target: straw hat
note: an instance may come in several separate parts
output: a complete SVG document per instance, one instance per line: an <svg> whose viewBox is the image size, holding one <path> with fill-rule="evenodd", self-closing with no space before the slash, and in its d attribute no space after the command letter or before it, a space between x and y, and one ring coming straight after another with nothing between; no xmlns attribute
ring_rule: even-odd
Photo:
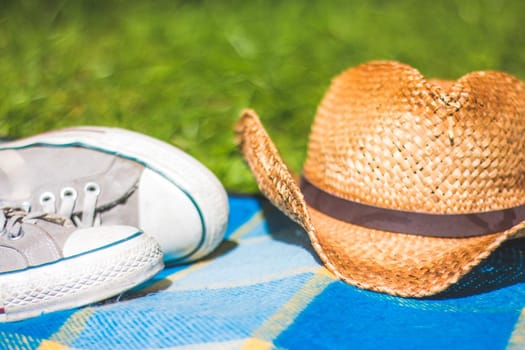
<svg viewBox="0 0 525 350"><path fill-rule="evenodd" d="M408 297L422 297L439 293L457 281L506 240L525 234L525 84L513 77L502 72L490 71L469 73L456 81L426 80L415 68L396 62L377 61L361 65L346 71L334 79L319 108L311 129L306 160L300 182L296 181L285 165L254 111L244 110L236 129L240 148L262 191L272 203L306 230L314 248L329 270L348 283L362 288Z"/></svg>

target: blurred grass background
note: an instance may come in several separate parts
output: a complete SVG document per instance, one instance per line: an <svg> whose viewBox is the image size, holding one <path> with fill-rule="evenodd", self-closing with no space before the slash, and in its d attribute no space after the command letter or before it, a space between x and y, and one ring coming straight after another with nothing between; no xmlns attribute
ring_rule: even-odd
<svg viewBox="0 0 525 350"><path fill-rule="evenodd" d="M469 1L452 0L444 1L272 1L115 1L0 1L0 136L17 138L55 128L77 125L106 125L127 128L159 138L187 151L211 169L230 191L250 192L256 190L255 183L237 151L234 141L233 126L241 109L251 107L257 110L284 158L294 171L299 172L304 160L309 128L319 102L332 77L349 67L374 59L394 59L416 66L425 76L455 79L469 71L485 69L505 70L523 80L525 76L525 2L503 0Z"/></svg>

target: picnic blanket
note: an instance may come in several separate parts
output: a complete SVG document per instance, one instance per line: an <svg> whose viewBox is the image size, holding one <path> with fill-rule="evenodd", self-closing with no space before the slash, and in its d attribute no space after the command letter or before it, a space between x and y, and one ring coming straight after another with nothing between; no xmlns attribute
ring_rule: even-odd
<svg viewBox="0 0 525 350"><path fill-rule="evenodd" d="M78 309L52 313L24 321L0 324L0 349L7 349L297 349L525 349L525 344L525 276L525 240L509 241L456 285L441 295L423 300L400 298L359 289L339 281L324 268L312 250L305 233L262 198L229 195L231 214L225 241L212 256L191 265L168 267L146 284L106 301Z"/></svg>

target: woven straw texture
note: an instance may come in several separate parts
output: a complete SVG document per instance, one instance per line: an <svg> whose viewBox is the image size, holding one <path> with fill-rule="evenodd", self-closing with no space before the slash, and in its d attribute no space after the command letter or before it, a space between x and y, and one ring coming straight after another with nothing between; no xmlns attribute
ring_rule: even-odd
<svg viewBox="0 0 525 350"><path fill-rule="evenodd" d="M468 74L454 82L425 79L415 68L396 62L371 62L346 71L334 79L319 108L313 124L303 174L311 182L325 191L346 199L376 206L407 211L454 214L503 209L522 204L525 190L524 152L525 140L525 85L514 77L501 72L477 72ZM470 238L437 238L378 231L339 221L308 207L293 179L253 111L244 111L237 129L242 151L258 182L262 192L280 209L305 228L316 251L329 269L348 283L364 288L401 296L422 297L443 291L485 258L504 241L518 234L525 224L521 223L505 232Z"/></svg>
<svg viewBox="0 0 525 350"><path fill-rule="evenodd" d="M375 62L346 71L335 79L320 106L312 128L304 174L313 183L327 191L347 199L390 208L441 213L475 212L511 207L521 204L525 196L525 129L525 85L514 78L501 72L477 72L466 75L453 84L437 84L425 80L417 70L402 64L387 62Z"/></svg>

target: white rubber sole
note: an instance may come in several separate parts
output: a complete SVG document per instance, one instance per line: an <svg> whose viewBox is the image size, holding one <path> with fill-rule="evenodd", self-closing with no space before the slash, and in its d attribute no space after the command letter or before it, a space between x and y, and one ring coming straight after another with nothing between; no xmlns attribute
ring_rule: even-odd
<svg viewBox="0 0 525 350"><path fill-rule="evenodd" d="M193 261L204 257L216 248L223 239L227 224L229 211L227 194L221 183L209 169L188 154L164 142L142 134L124 129L90 126L82 126L72 128L57 130L0 145L0 149L22 148L39 145L62 146L77 146L112 154L137 162L153 172L158 174L179 188L188 197L195 207L201 222L200 236L195 238L195 247L191 249L184 256L171 256L169 249L165 249L162 242L166 241L166 237L157 237L156 232L146 232L158 239L164 251L166 263L179 263ZM175 226L172 239L177 239Z"/></svg>
<svg viewBox="0 0 525 350"><path fill-rule="evenodd" d="M46 313L78 307L105 299L130 289L149 279L164 267L162 252L157 242L149 236L139 231L136 234L120 242L52 263L14 272L0 274L0 323L25 319Z"/></svg>

